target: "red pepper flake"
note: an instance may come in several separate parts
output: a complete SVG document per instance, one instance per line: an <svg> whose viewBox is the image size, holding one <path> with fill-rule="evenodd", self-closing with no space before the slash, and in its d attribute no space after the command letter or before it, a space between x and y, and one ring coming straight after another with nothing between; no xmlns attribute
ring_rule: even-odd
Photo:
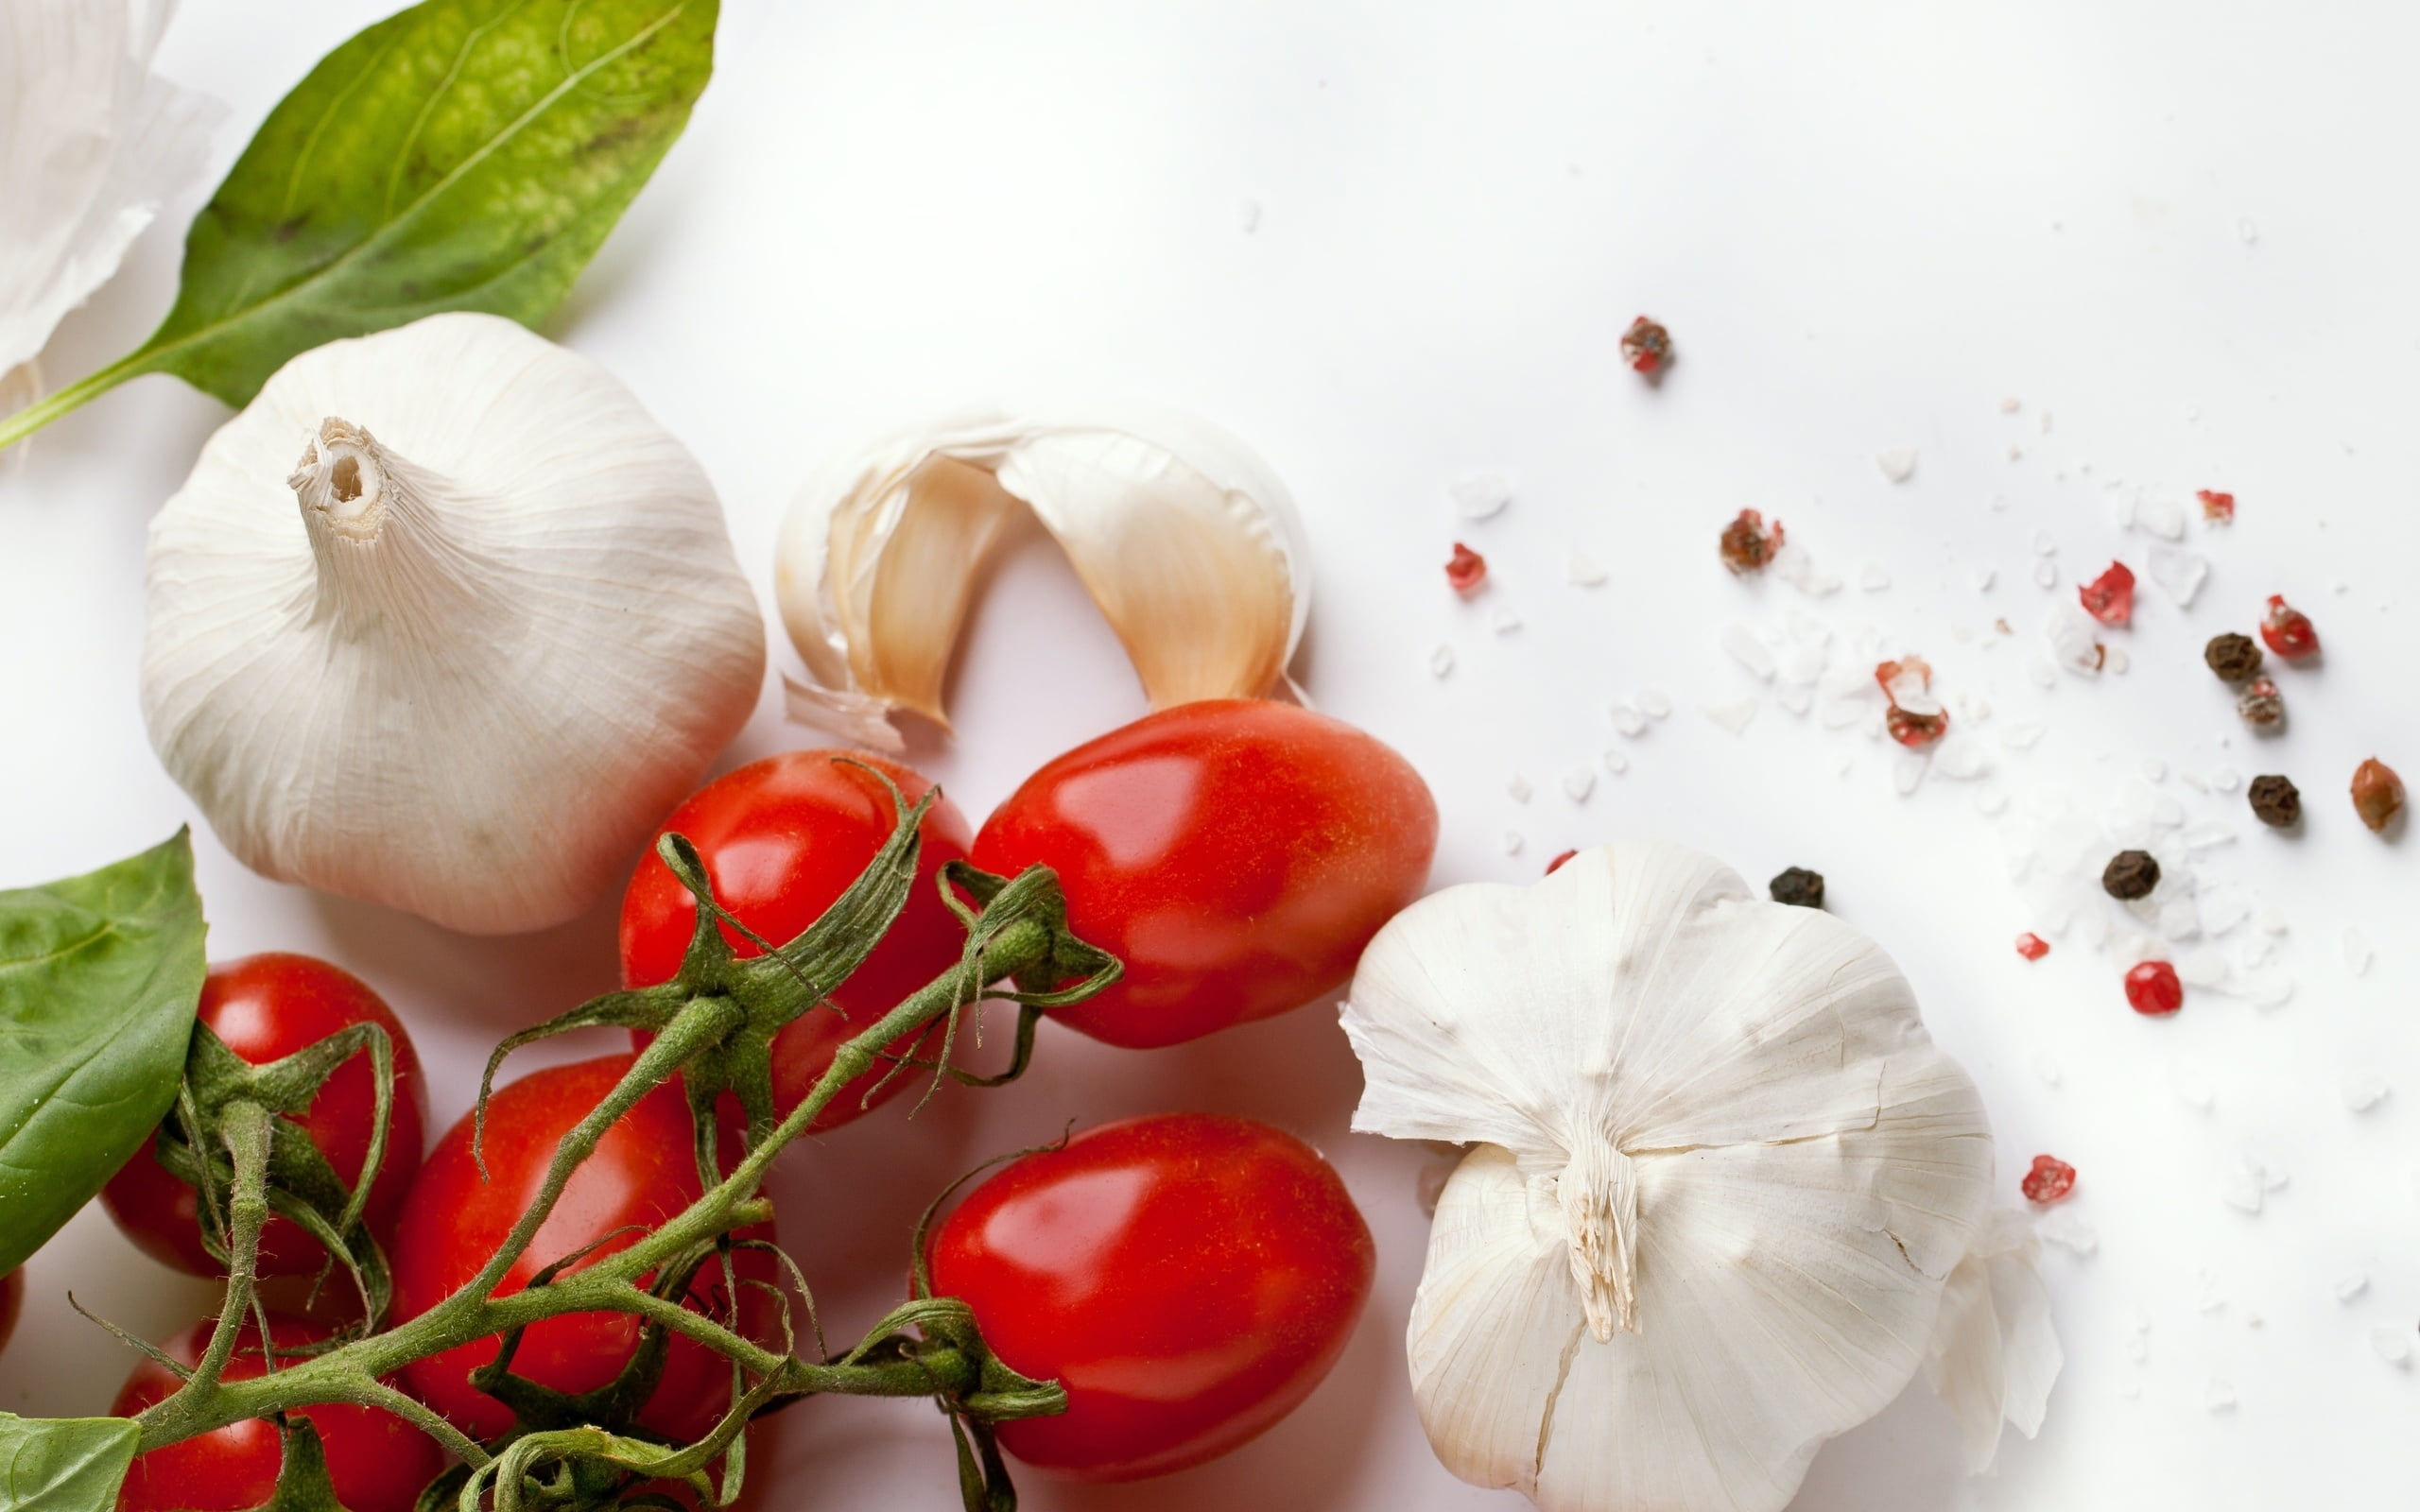
<svg viewBox="0 0 2420 1512"><path fill-rule="evenodd" d="M2268 600L2268 611L2259 627L2261 638L2273 652L2290 661L2298 661L2319 653L2320 642L2311 621L2302 612L2288 606L2282 595L2271 595Z"/></svg>
<svg viewBox="0 0 2420 1512"><path fill-rule="evenodd" d="M2135 590L2135 576L2121 562L2113 561L2107 570L2093 581L2080 586L2079 596L2083 609L2097 621L2106 626L2124 627L2130 623Z"/></svg>
<svg viewBox="0 0 2420 1512"><path fill-rule="evenodd" d="M1444 570L1449 586L1455 591L1465 595L1471 594L1483 585L1487 571L1485 558L1458 541L1453 546L1452 557Z"/></svg>
<svg viewBox="0 0 2420 1512"><path fill-rule="evenodd" d="M1785 541L1785 532L1781 522L1776 519L1768 529L1759 510L1744 507L1721 534L1720 542L1720 556L1727 568L1736 575L1763 570L1780 551Z"/></svg>
<svg viewBox="0 0 2420 1512"><path fill-rule="evenodd" d="M2050 1155L2038 1155L2032 1160L2031 1169L2021 1181L2021 1192L2028 1201L2040 1205L2051 1204L2068 1196L2075 1184L2078 1173L2073 1166Z"/></svg>
<svg viewBox="0 0 2420 1512"><path fill-rule="evenodd" d="M2183 986L2174 967L2165 960L2150 960L2139 963L2128 971L2124 978L2124 988L2129 1005L2138 1013L2148 1016L2165 1016L2180 1011L2183 1000Z"/></svg>
<svg viewBox="0 0 2420 1512"><path fill-rule="evenodd" d="M1637 373L1652 376L1669 366L1672 352L1670 336L1666 327L1641 314L1634 321L1620 339L1620 351L1627 364Z"/></svg>
<svg viewBox="0 0 2420 1512"><path fill-rule="evenodd" d="M2050 945L2033 932L2025 932L2016 936L2015 951L2028 961L2038 961L2049 953Z"/></svg>
<svg viewBox="0 0 2420 1512"><path fill-rule="evenodd" d="M1950 724L1947 713L1929 694L1930 666L1920 657L1911 655L1900 660L1883 662L1876 666L1876 679L1891 703L1886 717L1886 730L1894 741L1909 748L1922 748L1941 740Z"/></svg>
<svg viewBox="0 0 2420 1512"><path fill-rule="evenodd" d="M2231 524L2236 511L2236 500L2233 493L2209 490L2199 490L2196 495L2202 505L2205 520L2211 524Z"/></svg>
<svg viewBox="0 0 2420 1512"><path fill-rule="evenodd" d="M1545 874L1550 875L1576 857L1579 852L1576 849L1563 850L1548 862Z"/></svg>

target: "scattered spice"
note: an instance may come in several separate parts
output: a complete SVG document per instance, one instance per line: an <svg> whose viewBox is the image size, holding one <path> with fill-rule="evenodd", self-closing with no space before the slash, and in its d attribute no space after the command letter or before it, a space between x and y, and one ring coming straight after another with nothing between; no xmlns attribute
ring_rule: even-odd
<svg viewBox="0 0 2420 1512"><path fill-rule="evenodd" d="M1666 327L1641 314L1634 321L1620 339L1620 351L1627 364L1637 373L1652 376L1667 369L1672 361L1672 347L1669 334Z"/></svg>
<svg viewBox="0 0 2420 1512"><path fill-rule="evenodd" d="M1455 592L1467 595L1474 593L1483 585L1487 572L1485 558L1463 543L1456 541L1453 545L1452 556L1444 570L1448 584Z"/></svg>
<svg viewBox="0 0 2420 1512"><path fill-rule="evenodd" d="M2298 789L2290 780L2281 775L2265 775L2255 778L2248 790L2249 802L2256 817L2273 828L2290 828L2301 818L2301 802Z"/></svg>
<svg viewBox="0 0 2420 1512"><path fill-rule="evenodd" d="M2284 721L2285 706L2275 682L2266 678L2259 678L2252 682L2238 700L2238 711L2246 723L2257 729L2273 730Z"/></svg>
<svg viewBox="0 0 2420 1512"><path fill-rule="evenodd" d="M2128 1002L2135 1011L2145 1016L2165 1016L2180 1011L2183 999L2183 985L2174 967L2166 960L2147 960L2130 969L2124 977L2124 988Z"/></svg>
<svg viewBox="0 0 2420 1512"><path fill-rule="evenodd" d="M2321 647L2315 628L2308 616L2287 605L2282 595L2271 595L2268 600L2268 611L2259 627L2261 638L2271 650L2289 661L2298 661L2318 653Z"/></svg>
<svg viewBox="0 0 2420 1512"><path fill-rule="evenodd" d="M2038 1155L2032 1160L2031 1170L2021 1180L2021 1192L2028 1201L2040 1205L2054 1203L2068 1195L2076 1183L2077 1172L2073 1166L2050 1155Z"/></svg>
<svg viewBox="0 0 2420 1512"><path fill-rule="evenodd" d="M1929 693L1930 666L1920 657L1912 655L1877 664L1875 676L1890 702L1885 727L1893 739L1906 747L1922 748L1942 740L1949 725L1947 713Z"/></svg>
<svg viewBox="0 0 2420 1512"><path fill-rule="evenodd" d="M2250 638L2235 632L2226 632L2214 637L2206 644L2204 654L2205 662L2216 676L2228 683L2242 683L2258 675L2264 659L2257 644Z"/></svg>
<svg viewBox="0 0 2420 1512"><path fill-rule="evenodd" d="M1550 875L1578 855L1577 849L1568 849L1552 857L1546 868L1546 874Z"/></svg>
<svg viewBox="0 0 2420 1512"><path fill-rule="evenodd" d="M2105 867L2101 880L2103 888L2112 898L2121 901L2133 901L2146 897L2157 886L2161 874L2159 864L2152 855L2142 850L2127 850L2116 854Z"/></svg>
<svg viewBox="0 0 2420 1512"><path fill-rule="evenodd" d="M2099 623L2113 627L2124 627L2130 623L2135 599L2135 576L2122 562L2114 561L2100 576L2079 587L2079 598L2084 610Z"/></svg>
<svg viewBox="0 0 2420 1512"><path fill-rule="evenodd" d="M2019 934L2015 941L2015 951L2027 961L2038 961L2049 953L2050 945L2037 935L2030 931Z"/></svg>
<svg viewBox="0 0 2420 1512"><path fill-rule="evenodd" d="M2364 825L2374 833L2382 833L2405 806L2405 790L2399 775L2374 756L2364 761L2357 769L2351 783L2351 796L2355 809Z"/></svg>
<svg viewBox="0 0 2420 1512"><path fill-rule="evenodd" d="M2231 524L2235 517L2236 500L2232 492L2205 490L2197 490L2197 496L2202 506L2205 521L2216 524Z"/></svg>
<svg viewBox="0 0 2420 1512"><path fill-rule="evenodd" d="M1769 885L1771 898L1778 903L1818 909L1824 908L1825 888L1824 879L1820 872L1792 866L1772 878Z"/></svg>
<svg viewBox="0 0 2420 1512"><path fill-rule="evenodd" d="M1768 529L1759 510L1744 507L1721 532L1720 546L1721 558L1728 569L1736 575L1762 570L1781 549L1785 541L1785 532L1781 522L1776 519Z"/></svg>

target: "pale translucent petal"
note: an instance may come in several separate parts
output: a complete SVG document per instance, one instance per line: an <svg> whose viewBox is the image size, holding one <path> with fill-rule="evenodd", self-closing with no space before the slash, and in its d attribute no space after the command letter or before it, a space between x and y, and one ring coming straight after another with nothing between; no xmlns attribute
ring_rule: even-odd
<svg viewBox="0 0 2420 1512"><path fill-rule="evenodd" d="M2037 1272L2039 1244L2025 1214L2003 1210L1993 1214L1945 1288L1940 1316L1925 1366L1927 1381L1960 1419L1966 1464L1977 1473L1989 1468L1996 1453L2003 1419L2031 1438L2038 1430L2064 1357L2051 1323L2048 1294Z"/></svg>
<svg viewBox="0 0 2420 1512"><path fill-rule="evenodd" d="M202 167L212 128L223 112L216 103L149 74L151 61L173 9L172 0L9 0L0 6L0 375L36 357L60 319L108 280L165 198L191 184Z"/></svg>

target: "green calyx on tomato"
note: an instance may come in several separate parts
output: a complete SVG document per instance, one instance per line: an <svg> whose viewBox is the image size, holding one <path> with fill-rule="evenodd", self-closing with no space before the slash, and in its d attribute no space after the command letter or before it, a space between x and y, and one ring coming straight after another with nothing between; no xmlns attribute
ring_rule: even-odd
<svg viewBox="0 0 2420 1512"><path fill-rule="evenodd" d="M1054 759L1027 780L985 822L973 848L975 865L1004 875L1039 864L1055 869L1065 889L1070 927L1124 962L1116 986L1051 1017L1109 1044L1139 1048L1167 1045L1302 1006L1342 986L1370 937L1424 888L1439 832L1435 802L1415 769L1389 747L1345 723L1290 704L1222 698L1158 711Z"/></svg>

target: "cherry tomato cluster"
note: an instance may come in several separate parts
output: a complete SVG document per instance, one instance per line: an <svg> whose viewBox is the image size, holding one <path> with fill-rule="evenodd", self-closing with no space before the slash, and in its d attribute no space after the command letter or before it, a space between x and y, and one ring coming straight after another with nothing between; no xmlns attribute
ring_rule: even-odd
<svg viewBox="0 0 2420 1512"><path fill-rule="evenodd" d="M1028 780L977 833L946 799L925 811L915 885L895 927L820 1010L776 1034L770 1057L777 1114L798 1108L854 1033L957 964L967 936L941 890L952 862L1003 876L1047 865L1062 878L1071 931L1124 962L1115 988L1052 1017L1114 1046L1166 1046L1301 1006L1340 987L1371 936L1423 888L1437 833L1435 806L1417 774L1388 747L1340 722L1286 704L1222 699L1161 712L1066 753ZM1335 1364L1368 1297L1374 1262L1370 1233L1333 1168L1293 1136L1238 1117L1177 1112L1094 1128L1014 1161L977 1187L928 1234L915 1284L967 1302L1003 1364L1066 1390L1064 1415L1001 1423L1000 1443L1026 1463L1078 1479L1123 1480L1175 1471L1236 1448L1299 1405ZM295 1121L348 1186L369 1182L363 1218L391 1262L393 1322L420 1317L476 1276L529 1205L560 1141L611 1093L636 1056L614 1055L529 1074L491 1094L477 1148L468 1115L424 1152L425 1081L405 1027L367 985L324 961L271 954L212 970L199 1018L242 1060L263 1066L354 1024L376 1023L393 1045L393 1093L383 1163L366 1172L375 1114L369 1057L342 1063ZM892 785L912 803L931 785L901 765L845 751L799 751L744 765L687 799L664 825L691 840L740 957L800 935L873 862L897 822ZM594 1263L687 1208L702 1192L686 1098L669 1083L647 1094L605 1133L496 1295L529 1286L549 1263ZM268 1503L284 1452L275 1425L254 1419L142 1454L119 1506L234 1512ZM310 1407L339 1499L354 1512L404 1512L442 1466L441 1448L416 1427L377 1407ZM640 1320L623 1313L577 1313L530 1324L513 1346L512 1374L559 1394L593 1393L619 1377L640 1345ZM106 1207L141 1248L178 1269L217 1274L191 1186L141 1155L108 1186ZM652 854L630 883L620 918L620 971L633 989L674 979L698 928L696 897ZM704 1437L729 1401L730 1365L706 1346L675 1334L633 1430L678 1442ZM681 1301L778 1349L778 1264L769 1225L736 1234L730 1271L707 1265ZM509 1433L516 1414L472 1379L501 1347L492 1336L408 1363L395 1383L475 1439ZM225 1379L243 1380L330 1335L331 1325L272 1311L268 1349L245 1332ZM281 1217L263 1230L263 1276L321 1274L329 1258L309 1232ZM827 1129L870 1112L908 1083L870 1071L833 1100L810 1126ZM180 1377L148 1360L129 1380L116 1410L131 1415L173 1393ZM189 1367L210 1336L204 1322L164 1348ZM0 1277L0 1340L12 1321L19 1279ZM720 1130L726 1168L740 1153L735 1115Z"/></svg>

